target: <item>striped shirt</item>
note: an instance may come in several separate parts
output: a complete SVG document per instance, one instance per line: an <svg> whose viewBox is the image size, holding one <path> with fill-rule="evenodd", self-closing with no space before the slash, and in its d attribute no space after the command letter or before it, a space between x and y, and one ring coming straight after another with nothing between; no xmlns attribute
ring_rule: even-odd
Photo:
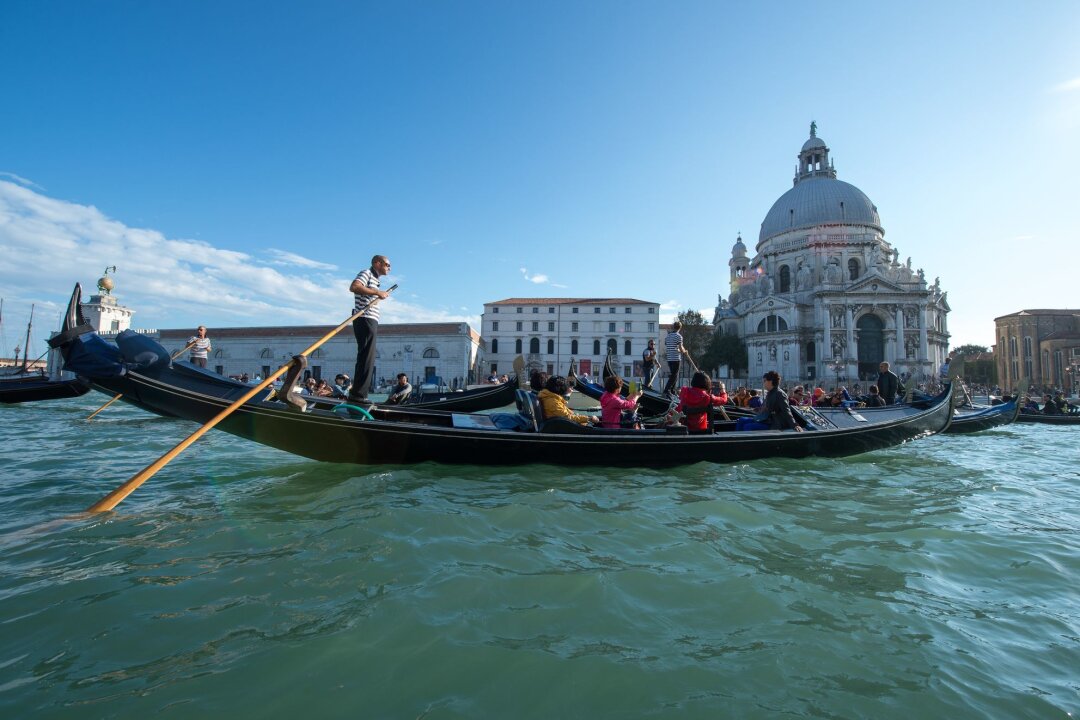
<svg viewBox="0 0 1080 720"><path fill-rule="evenodd" d="M679 349L683 342L683 337L678 331L670 331L665 338L666 360L669 362L680 361L681 357Z"/></svg>
<svg viewBox="0 0 1080 720"><path fill-rule="evenodd" d="M380 280L369 268L358 273L356 280L361 282L365 287L380 289ZM358 312L369 305L373 300L377 300L378 296L354 293L354 313ZM363 317L378 322L379 318L379 305L375 303Z"/></svg>
<svg viewBox="0 0 1080 720"><path fill-rule="evenodd" d="M191 349L190 357L195 358L202 358L204 359L208 357L208 352L211 348L211 343L209 338L200 338L194 336L189 339L189 343L193 342L195 343Z"/></svg>

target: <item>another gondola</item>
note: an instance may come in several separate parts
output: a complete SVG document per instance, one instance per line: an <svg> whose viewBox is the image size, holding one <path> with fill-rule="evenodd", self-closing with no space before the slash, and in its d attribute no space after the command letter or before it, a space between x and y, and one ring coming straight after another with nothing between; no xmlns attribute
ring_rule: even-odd
<svg viewBox="0 0 1080 720"><path fill-rule="evenodd" d="M1017 415L1016 422L1021 423L1027 423L1066 426L1080 426L1080 413L1074 413L1053 415L1049 415L1038 412L1022 412Z"/></svg>
<svg viewBox="0 0 1080 720"><path fill-rule="evenodd" d="M78 397L89 392L90 387L88 383L78 378L72 379L53 379L43 374L25 375L0 378L0 404L12 404Z"/></svg>
<svg viewBox="0 0 1080 720"><path fill-rule="evenodd" d="M1019 398L1015 397L1005 403L991 406L979 407L958 407L948 430L950 434L979 432L996 427L1000 427L1015 422L1020 412L1020 405Z"/></svg>
<svg viewBox="0 0 1080 720"><path fill-rule="evenodd" d="M912 408L904 417L850 428L826 428L798 432L764 431L734 432L734 423L716 423L714 432L693 434L684 427L626 430L589 428L561 419L543 420L533 395L519 391L519 412L490 415L376 407L366 411L345 404L332 410L297 411L280 402L265 399L249 401L222 420L217 427L238 436L319 461L367 464L406 464L432 461L476 465L517 465L543 463L576 466L668 467L701 462L739 462L762 458L841 457L889 447L948 428L952 413L950 396L925 410ZM89 326L76 327L76 312L69 309L65 329L54 341L64 355L66 368L89 377L94 387L108 394L123 393L123 399L147 410L204 424L231 404L218 381L201 383L199 375L187 373L182 381L164 349L145 336L126 332L117 337L118 346L104 341Z"/></svg>

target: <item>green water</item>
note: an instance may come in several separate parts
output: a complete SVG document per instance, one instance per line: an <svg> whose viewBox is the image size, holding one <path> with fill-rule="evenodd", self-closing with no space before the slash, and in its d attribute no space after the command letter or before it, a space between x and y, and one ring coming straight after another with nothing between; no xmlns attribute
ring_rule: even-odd
<svg viewBox="0 0 1080 720"><path fill-rule="evenodd" d="M0 713L3 717L460 718L1070 718L1080 708L1080 477L1077 429L1016 425L973 436L941 436L845 460L765 461L733 466L700 464L673 471L583 471L545 466L497 469L432 465L369 468L314 463L214 432L198 442L111 513L90 518L74 515L186 436L196 426L114 406L90 424L81 419L104 400L95 394L77 400L1 408L3 493L0 497Z"/></svg>

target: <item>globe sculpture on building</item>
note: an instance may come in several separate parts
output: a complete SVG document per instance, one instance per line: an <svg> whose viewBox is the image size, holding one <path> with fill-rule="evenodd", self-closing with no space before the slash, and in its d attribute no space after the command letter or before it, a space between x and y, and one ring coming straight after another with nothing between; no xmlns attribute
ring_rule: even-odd
<svg viewBox="0 0 1080 720"><path fill-rule="evenodd" d="M114 281L109 275L110 272L116 273L116 266L110 266L106 268L102 277L98 279L97 284L98 289L103 295L108 296L114 288Z"/></svg>
<svg viewBox="0 0 1080 720"><path fill-rule="evenodd" d="M749 378L759 377L767 370L778 370L786 379L851 382L876 379L879 363L885 359L901 372L926 381L945 358L948 342L946 317L950 307L938 281L928 287L923 269L913 270L910 258L901 264L898 249L884 239L885 232L877 207L861 189L839 179L827 145L817 134L816 122L811 124L810 135L800 150L792 187L775 201L762 223L752 258L740 234L728 260L730 283L728 298L720 297L713 318L720 332L737 334L748 344Z"/></svg>

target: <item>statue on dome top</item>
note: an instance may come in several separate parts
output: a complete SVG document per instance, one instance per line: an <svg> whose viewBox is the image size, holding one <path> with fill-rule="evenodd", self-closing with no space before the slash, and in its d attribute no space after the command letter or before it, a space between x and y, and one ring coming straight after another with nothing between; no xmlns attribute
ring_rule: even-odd
<svg viewBox="0 0 1080 720"><path fill-rule="evenodd" d="M817 128L816 121L812 121L810 125L810 136L812 137L816 137L816 132Z"/></svg>

